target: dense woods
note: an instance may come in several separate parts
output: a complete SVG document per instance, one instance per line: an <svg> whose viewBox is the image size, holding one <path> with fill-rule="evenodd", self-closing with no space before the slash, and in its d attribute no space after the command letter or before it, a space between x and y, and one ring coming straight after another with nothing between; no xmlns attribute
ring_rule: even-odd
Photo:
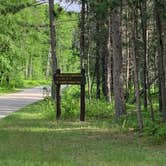
<svg viewBox="0 0 166 166"><path fill-rule="evenodd" d="M100 99L102 95L108 102L115 102L115 114L118 119L123 115L127 113L126 106L125 108L126 103L135 103L136 107L138 126L141 131L143 127L143 120L142 111L148 111L153 122L155 119L155 114L161 113L162 120L165 121L165 115L166 111L165 106L165 84L166 86L165 77L165 52L166 46L165 42L166 38L165 34L166 12L166 1L155 0L153 1L144 0L128 1L124 0L114 1L115 0L105 1L100 0L96 1L82 1L82 6L86 5L84 10L82 7L82 14L81 21L86 23L84 25L85 30L84 35L85 38L83 46L85 47L84 61L87 62L85 66L86 66L88 85L89 88L96 84L96 98ZM159 103L158 112L154 111L154 103ZM88 91L91 96L92 89ZM92 78L95 74L95 79ZM159 100L157 102L155 97Z"/></svg>
<svg viewBox="0 0 166 166"><path fill-rule="evenodd" d="M0 83L1 87L5 86L12 87L22 87L24 83L24 80L50 80L51 73L51 49L49 35L49 11L48 7L45 3L32 1L22 1L17 0L13 1L1 1L0 4L0 44ZM68 13L62 10L57 11L57 15L56 19L58 20L56 33L57 33L57 50L58 55L57 59L61 68L66 71L75 70L79 68L77 60L78 58L72 55L72 37L75 32L76 22L78 18L77 14L73 13ZM68 22L68 19L75 20L75 22ZM72 66L73 61L76 61L76 65ZM56 4L55 9L56 10L59 8ZM68 64L63 66L63 63ZM61 13L59 16L59 12Z"/></svg>
<svg viewBox="0 0 166 166"><path fill-rule="evenodd" d="M89 0L75 1L81 5L81 12L67 12L58 5L54 5L53 0L49 0L49 4L42 1L20 0L7 1L1 0L0 8L0 85L10 87L22 86L25 79L43 80L52 78L52 74L59 68L64 72L78 72L81 68L85 68L86 72L87 88L87 96L90 102L95 99L103 101L114 106L116 121L128 115L133 113L137 115L138 128L142 131L144 120L144 113L148 113L151 120L153 123L156 119L160 122L166 122L166 60L166 0ZM134 110L129 110L127 105L134 105ZM74 1L67 1L73 3Z"/></svg>

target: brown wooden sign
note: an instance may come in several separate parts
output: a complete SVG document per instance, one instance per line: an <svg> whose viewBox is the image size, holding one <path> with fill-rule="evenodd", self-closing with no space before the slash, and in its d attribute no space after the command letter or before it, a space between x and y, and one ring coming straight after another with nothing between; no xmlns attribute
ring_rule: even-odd
<svg viewBox="0 0 166 166"><path fill-rule="evenodd" d="M83 76L81 75L83 74L77 74L67 73L63 73L61 74L55 74L54 78L55 84L81 84L84 80Z"/></svg>
<svg viewBox="0 0 166 166"><path fill-rule="evenodd" d="M86 85L85 70L83 69L82 68L81 73L61 73L60 69L57 69L56 73L54 73L54 82L56 85L56 100L57 104L56 102L57 110L57 119L59 119L61 115L61 109L60 102L61 104L60 89L61 85L67 84L76 85L80 85L81 87L80 105L80 120L83 121L85 120L85 83Z"/></svg>

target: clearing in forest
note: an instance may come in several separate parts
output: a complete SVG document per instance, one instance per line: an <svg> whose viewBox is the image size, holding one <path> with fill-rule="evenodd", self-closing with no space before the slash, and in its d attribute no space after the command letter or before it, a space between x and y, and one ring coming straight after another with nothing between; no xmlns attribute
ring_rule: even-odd
<svg viewBox="0 0 166 166"><path fill-rule="evenodd" d="M128 132L122 132L122 130L109 122L100 120L100 121L89 120L83 123L73 120L71 121L67 120L57 122L53 119L54 111L51 112L52 103L46 100L27 107L20 111L16 112L0 121L0 165L11 166L53 166L96 166L96 164L99 166L151 166L165 166L166 160L166 145L151 145L146 138L139 138L134 133Z"/></svg>

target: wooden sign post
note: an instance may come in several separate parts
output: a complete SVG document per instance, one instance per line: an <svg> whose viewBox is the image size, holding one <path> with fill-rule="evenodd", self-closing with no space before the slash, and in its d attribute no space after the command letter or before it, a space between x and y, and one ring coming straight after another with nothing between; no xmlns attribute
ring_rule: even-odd
<svg viewBox="0 0 166 166"><path fill-rule="evenodd" d="M57 110L57 114L56 116L57 120L60 118L61 114L61 100L60 91L61 85L67 84L68 85L80 85L81 87L80 104L80 121L85 121L85 83L86 85L85 70L83 69L82 68L81 73L61 73L60 69L57 69L56 73L54 73L54 82L56 85L56 99L57 105L56 103Z"/></svg>

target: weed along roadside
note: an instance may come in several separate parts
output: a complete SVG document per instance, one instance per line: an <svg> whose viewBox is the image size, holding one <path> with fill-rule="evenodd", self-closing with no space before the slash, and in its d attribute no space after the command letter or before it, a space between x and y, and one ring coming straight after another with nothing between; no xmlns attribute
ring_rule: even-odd
<svg viewBox="0 0 166 166"><path fill-rule="evenodd" d="M85 86L86 82L85 73L85 69L81 69L81 73L61 73L60 69L57 69L56 73L54 73L54 82L56 85L56 107L57 113L56 117L58 121L59 120L61 115L61 98L60 93L61 85L80 85L81 90L80 99L80 121L85 121Z"/></svg>
<svg viewBox="0 0 166 166"><path fill-rule="evenodd" d="M108 118L99 113L96 108L95 100L93 104L87 104L87 113L86 122L82 123L78 121L79 113L79 87L69 87L62 92L62 97L66 99L62 103L62 116L58 123L54 120L55 114L54 108L56 103L50 99L44 100L26 107L20 111L16 112L0 121L0 165L12 166L33 165L31 166L42 165L50 166L63 165L71 166L78 165L84 165L95 166L97 162L100 165L122 165L126 166L131 165L151 165L164 166L166 161L165 157L166 153L165 149L166 145L165 144L159 145L149 142L149 137L145 136L141 137L137 137L137 135L127 129L127 127L123 128L119 125ZM97 103L101 106L97 109L108 110L106 103ZM110 112L110 117L112 116Z"/></svg>

